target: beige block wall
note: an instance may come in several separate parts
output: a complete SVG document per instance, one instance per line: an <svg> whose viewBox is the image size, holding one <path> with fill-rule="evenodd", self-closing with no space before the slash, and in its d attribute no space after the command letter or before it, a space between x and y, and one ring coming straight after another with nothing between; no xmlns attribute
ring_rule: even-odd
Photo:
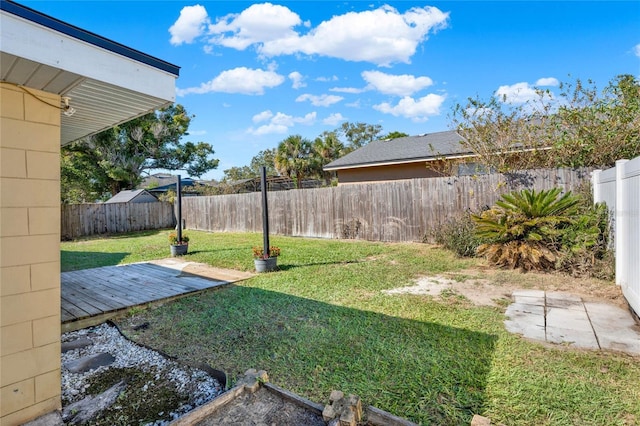
<svg viewBox="0 0 640 426"><path fill-rule="evenodd" d="M15 86L0 82L0 425L16 425L61 408L60 369L60 214L59 201L60 179L59 163L60 147L60 111L53 105L60 105L59 96L31 89L43 102Z"/></svg>
<svg viewBox="0 0 640 426"><path fill-rule="evenodd" d="M407 163L391 165L366 167L338 170L338 181L339 185L343 184L381 182L405 179L439 177L444 175L427 166L426 162L418 162L414 163Z"/></svg>

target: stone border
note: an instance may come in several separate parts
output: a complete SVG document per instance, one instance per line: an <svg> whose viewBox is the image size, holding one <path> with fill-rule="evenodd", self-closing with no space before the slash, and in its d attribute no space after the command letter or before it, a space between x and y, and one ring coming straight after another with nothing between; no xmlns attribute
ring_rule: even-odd
<svg viewBox="0 0 640 426"><path fill-rule="evenodd" d="M226 373L223 371L215 369L208 365L208 364L196 362L186 362L157 349L142 343L140 343L128 338L122 331L116 322L109 320L105 323L114 327L124 339L136 345L155 352L170 360L189 367L198 369L203 371L216 380L221 385L222 389L227 389L228 386Z"/></svg>

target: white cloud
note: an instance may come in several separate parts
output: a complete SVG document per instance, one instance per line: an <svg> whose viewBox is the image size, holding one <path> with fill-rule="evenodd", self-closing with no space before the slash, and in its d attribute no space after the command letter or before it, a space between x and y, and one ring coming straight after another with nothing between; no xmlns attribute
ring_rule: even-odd
<svg viewBox="0 0 640 426"><path fill-rule="evenodd" d="M334 113L332 114L331 114L322 121L323 124L328 125L335 126L346 120L346 118L339 113Z"/></svg>
<svg viewBox="0 0 640 426"><path fill-rule="evenodd" d="M290 127L294 125L294 117L280 112L279 112L271 119L271 123L285 126Z"/></svg>
<svg viewBox="0 0 640 426"><path fill-rule="evenodd" d="M552 86L554 87L559 85L559 81L556 78L552 77L548 77L546 78L541 78L536 81L535 85L538 86Z"/></svg>
<svg viewBox="0 0 640 426"><path fill-rule="evenodd" d="M367 90L363 88L343 87L343 88L339 87L335 87L330 89L328 91L341 93L358 94L363 92Z"/></svg>
<svg viewBox="0 0 640 426"><path fill-rule="evenodd" d="M176 89L177 96L183 96L191 93L202 94L212 92L237 93L251 95L260 95L264 94L265 88L270 88L278 86L284 82L284 77L273 71L266 71L259 69L249 69L245 67L240 67L233 69L224 71L212 80L202 84L198 87L194 87L185 89Z"/></svg>
<svg viewBox="0 0 640 426"><path fill-rule="evenodd" d="M203 34L209 21L208 15L206 9L200 5L193 6L187 6L182 9L179 17L173 25L169 29L171 36L170 43L173 45L179 45L183 43L192 43L195 39Z"/></svg>
<svg viewBox="0 0 640 426"><path fill-rule="evenodd" d="M312 105L316 106L320 106L327 107L331 105L339 102L345 98L335 95L329 95L325 94L318 96L313 95L309 94L304 94L297 97L295 102L301 102L310 101Z"/></svg>
<svg viewBox="0 0 640 426"><path fill-rule="evenodd" d="M191 131L192 130L188 131L188 135L193 136L202 136L207 134L207 131L205 130L195 130Z"/></svg>
<svg viewBox="0 0 640 426"><path fill-rule="evenodd" d="M289 128L287 126L270 123L271 124L264 125L257 128L258 129L250 128L246 132L255 136L260 136L270 134L286 134Z"/></svg>
<svg viewBox="0 0 640 426"><path fill-rule="evenodd" d="M295 27L307 27L308 23L303 23L298 15L286 7L266 3L253 5L238 14L232 14L218 19L216 23L208 26L209 43L242 50L253 45L262 57L296 54L317 55L343 59L349 61L366 61L382 66L387 66L395 62L409 63L419 44L427 40L429 34L446 27L448 22L448 14L434 7L414 7L403 13L390 6L383 6L377 9L360 12L352 12L335 16L304 33L295 31Z"/></svg>
<svg viewBox="0 0 640 426"><path fill-rule="evenodd" d="M512 85L505 85L501 86L496 90L495 94L502 102L510 104L521 104L538 99L539 96L535 89L528 83L524 82L520 82Z"/></svg>
<svg viewBox="0 0 640 426"><path fill-rule="evenodd" d="M640 43L636 45L635 45L633 49L634 54L639 57L640 57Z"/></svg>
<svg viewBox="0 0 640 426"><path fill-rule="evenodd" d="M425 88L430 86L434 83L430 78L425 76L421 77L417 77L410 75L392 75L377 71L364 71L361 75L370 87L381 93L402 96L408 96Z"/></svg>
<svg viewBox="0 0 640 426"><path fill-rule="evenodd" d="M208 41L212 44L243 50L254 44L260 45L278 40L295 38L298 34L291 28L303 24L299 16L286 7L267 3L253 4L239 14L230 14L218 19L216 23L208 26L208 34L214 36Z"/></svg>
<svg viewBox="0 0 640 426"><path fill-rule="evenodd" d="M335 75L334 75L330 77L320 77L316 78L316 81L321 82L325 82L338 81L338 77Z"/></svg>
<svg viewBox="0 0 640 426"><path fill-rule="evenodd" d="M289 74L288 77L292 82L292 88L297 89L304 87L306 87L306 83L303 82L304 78L300 72L294 71Z"/></svg>
<svg viewBox="0 0 640 426"><path fill-rule="evenodd" d="M417 100L407 96L402 99L394 106L388 103L384 103L372 106L373 108L383 113L390 114L394 116L399 116L411 119L418 122L427 120L429 116L440 115L440 108L446 97L441 95L430 94Z"/></svg>
<svg viewBox="0 0 640 426"><path fill-rule="evenodd" d="M313 125L315 122L317 117L317 113L316 112L312 112L307 114L303 117L295 118L294 121L299 124L306 125Z"/></svg>
<svg viewBox="0 0 640 426"><path fill-rule="evenodd" d="M256 128L251 127L247 129L247 133L257 136L260 136L270 134L282 134L287 133L290 128L297 124L306 125L311 125L315 123L317 115L316 112L309 113L302 117L297 117L278 112L274 115L269 111L265 111L256 115L255 115L253 120L255 123L269 120L269 123L263 125ZM255 120L257 116L259 120Z"/></svg>
<svg viewBox="0 0 640 426"><path fill-rule="evenodd" d="M265 110L257 114L252 117L252 121L255 123L263 122L268 120L273 117L273 113L269 110Z"/></svg>

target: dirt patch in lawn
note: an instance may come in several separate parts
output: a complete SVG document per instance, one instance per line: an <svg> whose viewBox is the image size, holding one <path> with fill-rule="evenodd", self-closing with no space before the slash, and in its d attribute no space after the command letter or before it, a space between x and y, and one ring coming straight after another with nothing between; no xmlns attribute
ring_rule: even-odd
<svg viewBox="0 0 640 426"><path fill-rule="evenodd" d="M498 270L490 268L475 268L462 271L422 277L416 280L415 284L384 291L388 294L410 294L429 295L438 300L452 297L457 295L463 297L475 306L503 306L510 301L512 292L519 289L535 289L571 293L579 296L586 301L603 301L626 308L626 302L619 287L612 282L589 278L576 278L557 273L541 273L533 272L523 273L511 270Z"/></svg>

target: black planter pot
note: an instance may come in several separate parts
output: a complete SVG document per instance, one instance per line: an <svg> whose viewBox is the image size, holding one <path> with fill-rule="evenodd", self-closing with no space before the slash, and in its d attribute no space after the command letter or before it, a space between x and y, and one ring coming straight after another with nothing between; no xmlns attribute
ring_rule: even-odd
<svg viewBox="0 0 640 426"><path fill-rule="evenodd" d="M171 256L174 257L184 255L187 253L188 249L188 244L183 244L179 245L172 245L170 246L171 252Z"/></svg>
<svg viewBox="0 0 640 426"><path fill-rule="evenodd" d="M277 257L271 257L266 259L254 259L255 268L258 273L266 272L270 272L276 270L277 266Z"/></svg>

